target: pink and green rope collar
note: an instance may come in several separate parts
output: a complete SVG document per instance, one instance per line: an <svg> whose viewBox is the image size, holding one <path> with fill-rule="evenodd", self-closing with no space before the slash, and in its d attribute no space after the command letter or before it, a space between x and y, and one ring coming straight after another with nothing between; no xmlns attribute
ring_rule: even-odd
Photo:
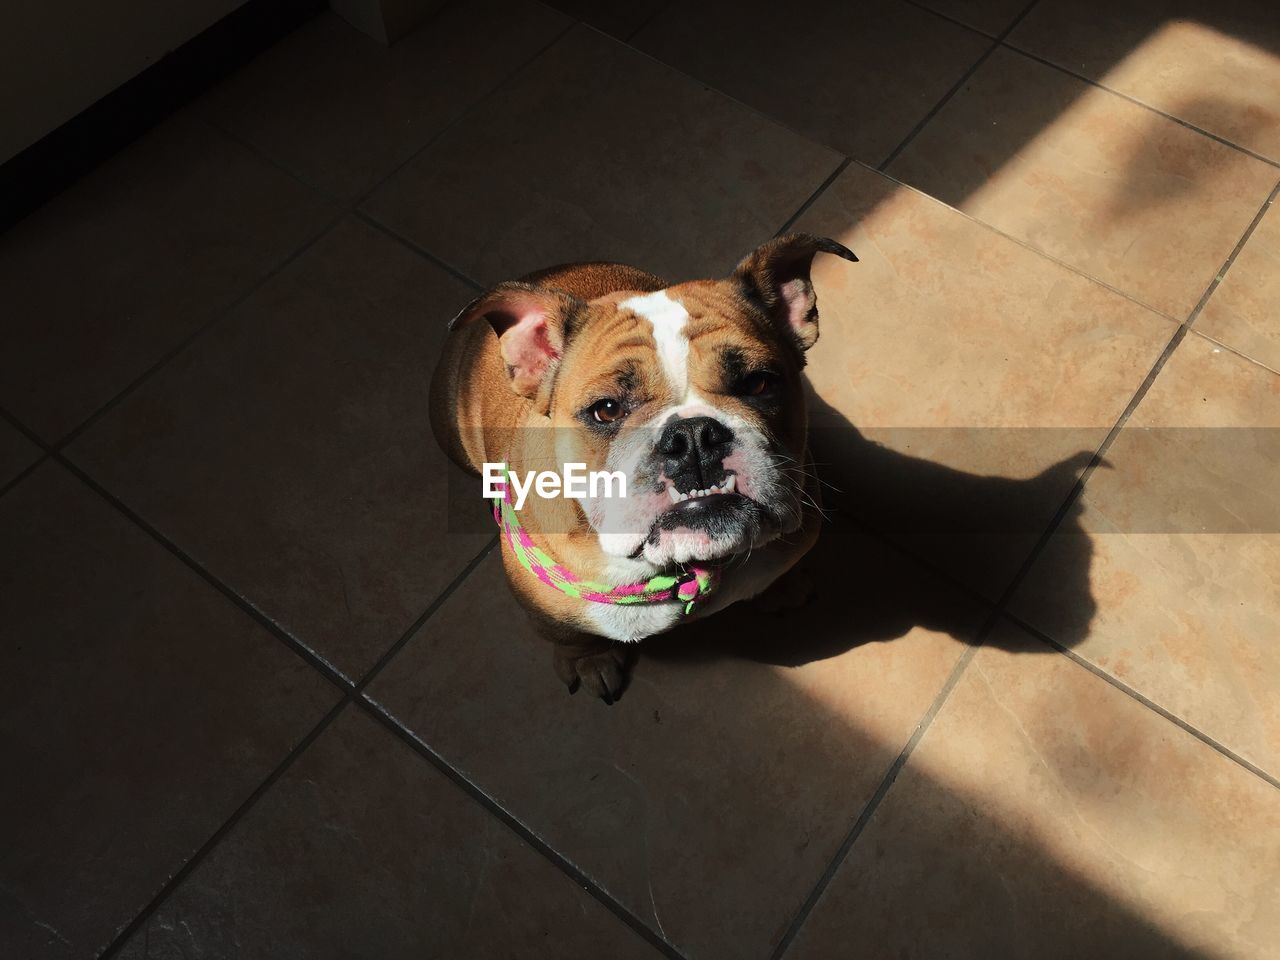
<svg viewBox="0 0 1280 960"><path fill-rule="evenodd" d="M534 544L522 525L511 498L513 485L508 480L510 472L504 467L503 494L493 500L494 516L519 563L545 584L569 596L592 602L616 605L648 604L674 601L683 602L683 615L690 615L698 602L718 585L720 573L719 568L689 565L676 574L662 574L641 582L618 585L613 585L583 580L559 564Z"/></svg>

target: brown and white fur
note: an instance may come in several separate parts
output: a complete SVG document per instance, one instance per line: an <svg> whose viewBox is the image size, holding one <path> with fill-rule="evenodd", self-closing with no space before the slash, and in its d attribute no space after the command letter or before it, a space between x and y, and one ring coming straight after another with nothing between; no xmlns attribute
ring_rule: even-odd
<svg viewBox="0 0 1280 960"><path fill-rule="evenodd" d="M636 268L610 263L565 264L499 285L479 296L454 318L431 388L431 419L437 441L456 464L477 475L485 463L506 462L516 474L584 462L589 470L623 471L629 481L627 497L558 499L530 496L519 516L538 547L582 579L612 584L635 583L693 561L722 566L721 584L692 615L701 618L740 600L757 596L786 573L816 540L820 521L819 496L807 450L807 417L801 379L806 352L818 338L818 316L809 265L819 251L857 260L839 243L801 233L773 239L747 256L728 278L671 284ZM680 604L610 605L572 598L547 586L523 568L503 541L503 564L514 592L553 647L556 672L574 690L580 682L609 702L625 682L626 645L668 630L683 619Z"/></svg>

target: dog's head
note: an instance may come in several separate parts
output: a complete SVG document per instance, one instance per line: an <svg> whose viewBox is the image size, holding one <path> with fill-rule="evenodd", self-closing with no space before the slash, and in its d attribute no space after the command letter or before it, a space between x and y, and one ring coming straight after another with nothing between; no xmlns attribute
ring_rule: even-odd
<svg viewBox="0 0 1280 960"><path fill-rule="evenodd" d="M531 399L555 431L555 458L561 463L584 463L592 471L621 472L626 478L627 496L605 496L604 486L577 501L606 555L644 559L657 566L727 558L795 530L801 524L807 421L801 379L806 352L818 338L818 313L809 271L814 255L822 251L856 261L851 251L833 240L796 233L770 241L747 256L727 279L685 282L655 292L612 294L586 302L560 290L520 283L504 283L480 296L454 322L486 318L497 334L513 392Z"/></svg>

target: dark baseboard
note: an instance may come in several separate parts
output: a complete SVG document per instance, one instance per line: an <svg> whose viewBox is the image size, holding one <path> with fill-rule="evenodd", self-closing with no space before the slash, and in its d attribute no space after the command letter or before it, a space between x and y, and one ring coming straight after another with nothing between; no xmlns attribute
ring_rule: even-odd
<svg viewBox="0 0 1280 960"><path fill-rule="evenodd" d="M0 232L4 231L179 108L327 6L324 0L250 0L0 166Z"/></svg>

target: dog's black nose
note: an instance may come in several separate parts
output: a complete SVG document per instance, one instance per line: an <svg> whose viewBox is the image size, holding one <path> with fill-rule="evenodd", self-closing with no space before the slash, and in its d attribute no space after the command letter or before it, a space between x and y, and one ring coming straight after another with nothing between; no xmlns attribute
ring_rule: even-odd
<svg viewBox="0 0 1280 960"><path fill-rule="evenodd" d="M709 416L672 419L664 428L657 443L657 450L663 459L665 473L681 491L709 486L723 478L724 471L721 464L730 451L734 434L726 425Z"/></svg>

